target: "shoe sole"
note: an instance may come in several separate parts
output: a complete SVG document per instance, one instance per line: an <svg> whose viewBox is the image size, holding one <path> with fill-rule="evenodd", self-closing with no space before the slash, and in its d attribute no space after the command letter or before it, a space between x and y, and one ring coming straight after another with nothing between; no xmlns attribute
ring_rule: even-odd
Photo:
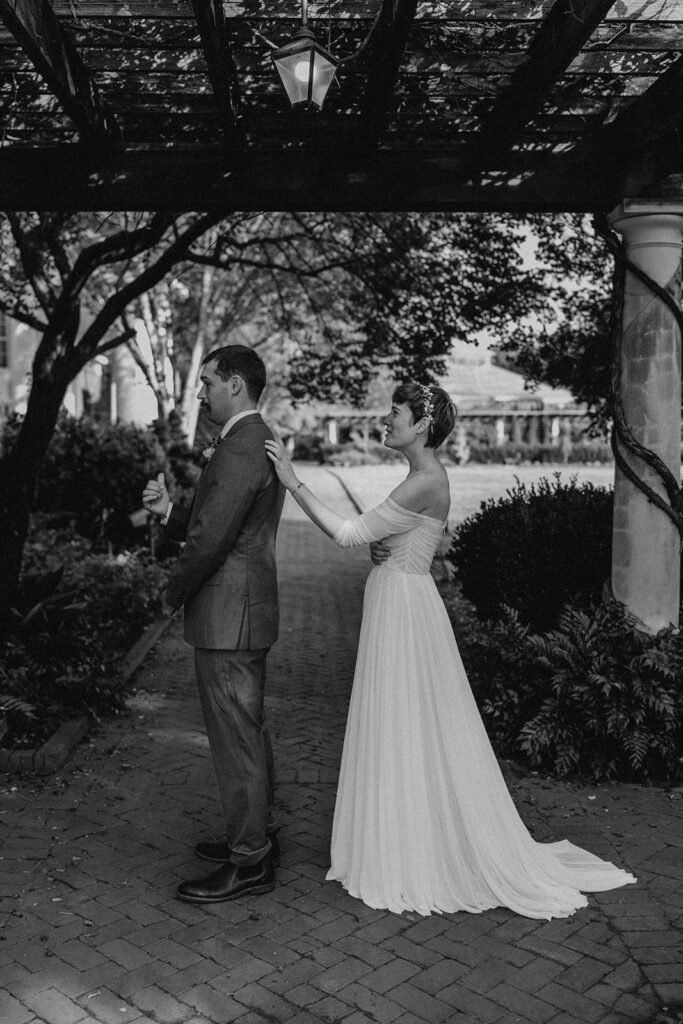
<svg viewBox="0 0 683 1024"><path fill-rule="evenodd" d="M198 904L210 904L230 901L242 897L242 896L264 894L273 891L275 887L275 882L271 882L249 888L241 889L235 893L224 896L216 897L206 897L186 895L176 892L176 897L183 901Z"/></svg>

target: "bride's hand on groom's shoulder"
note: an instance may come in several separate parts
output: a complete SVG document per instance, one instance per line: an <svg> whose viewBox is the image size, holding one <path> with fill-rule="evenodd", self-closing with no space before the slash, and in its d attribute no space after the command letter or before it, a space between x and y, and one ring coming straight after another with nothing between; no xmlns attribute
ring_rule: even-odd
<svg viewBox="0 0 683 1024"><path fill-rule="evenodd" d="M266 454L273 464L278 477L283 485L289 490L293 490L299 483L290 459L281 437L276 431L271 428L274 439L269 439L265 441Z"/></svg>

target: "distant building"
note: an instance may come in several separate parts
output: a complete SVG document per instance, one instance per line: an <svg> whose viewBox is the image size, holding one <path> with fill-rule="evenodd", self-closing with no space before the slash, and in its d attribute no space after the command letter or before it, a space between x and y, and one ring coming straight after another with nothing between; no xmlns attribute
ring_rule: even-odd
<svg viewBox="0 0 683 1024"><path fill-rule="evenodd" d="M78 417L94 409L112 422L125 422L147 425L158 416L156 398L126 346L120 346L104 356L97 356L82 369L68 386L63 405L71 415ZM14 412L25 413L30 390L32 362L40 341L40 333L0 312L0 423Z"/></svg>
<svg viewBox="0 0 683 1024"><path fill-rule="evenodd" d="M439 382L453 398L458 410L458 420L454 434L454 442L464 450L469 441L499 447L508 442L534 444L568 444L585 425L586 408L577 404L569 390L543 385L528 390L521 374L495 363L490 347L456 341L447 360L447 370ZM350 434L360 435L366 444L370 438L378 440L383 436L382 420L388 410L391 390L389 386L384 406L361 410L345 405L319 405L318 420L328 442L335 443L347 440Z"/></svg>
<svg viewBox="0 0 683 1024"><path fill-rule="evenodd" d="M456 342L448 359L448 368L440 383L450 394L458 407L460 429L473 439L487 437L490 444L501 446L506 442L536 444L559 444L563 436L574 436L577 428L583 426L586 415L586 407L578 404L568 390L543 384L528 389L521 374L494 363L492 349L483 345L476 346L465 342Z"/></svg>

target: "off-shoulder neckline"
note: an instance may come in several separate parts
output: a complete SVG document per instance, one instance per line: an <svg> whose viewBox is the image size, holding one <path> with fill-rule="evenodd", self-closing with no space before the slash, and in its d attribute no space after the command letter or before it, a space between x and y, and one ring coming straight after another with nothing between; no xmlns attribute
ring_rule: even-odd
<svg viewBox="0 0 683 1024"><path fill-rule="evenodd" d="M427 519L440 525L446 525L449 519L441 519L411 510L407 509L399 504L392 497L387 497L386 501L391 504L397 509L402 512L419 517L420 518Z"/></svg>

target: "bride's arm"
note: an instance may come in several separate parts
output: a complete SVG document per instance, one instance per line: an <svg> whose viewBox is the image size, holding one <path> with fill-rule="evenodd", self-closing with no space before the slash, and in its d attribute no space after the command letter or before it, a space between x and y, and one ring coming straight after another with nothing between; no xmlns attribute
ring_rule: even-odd
<svg viewBox="0 0 683 1024"><path fill-rule="evenodd" d="M281 440L265 441L268 456L274 465L278 477L310 519L339 545L343 547L359 546L415 528L415 513L392 502L386 502L349 521L326 505L297 478Z"/></svg>
<svg viewBox="0 0 683 1024"><path fill-rule="evenodd" d="M273 463L277 474L281 482L290 493L309 518L330 537L334 538L345 522L345 518L326 505L304 484L297 478L290 460L280 440L276 434L276 440L267 440L265 444L268 456Z"/></svg>

